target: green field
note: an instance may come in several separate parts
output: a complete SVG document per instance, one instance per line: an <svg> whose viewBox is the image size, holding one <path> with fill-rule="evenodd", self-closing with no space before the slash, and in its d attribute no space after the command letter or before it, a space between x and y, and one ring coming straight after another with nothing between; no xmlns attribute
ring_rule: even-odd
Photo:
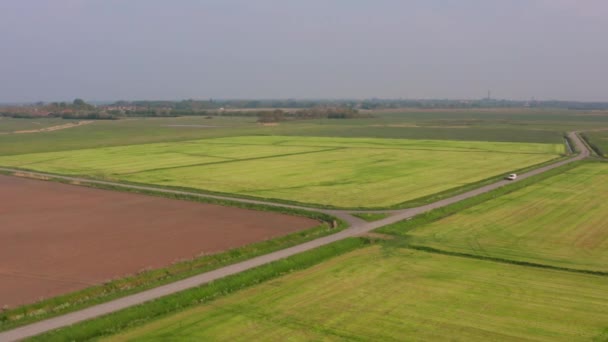
<svg viewBox="0 0 608 342"><path fill-rule="evenodd" d="M565 152L562 144L517 143L431 140L266 136L248 136L77 150L0 157L0 165L71 175L81 175L108 179L197 189L210 191L339 207L386 207L490 178L518 169L552 160Z"/></svg>
<svg viewBox="0 0 608 342"><path fill-rule="evenodd" d="M340 340L381 341L414 340L428 341L437 340L471 341L524 340L568 341L597 339L604 340L608 335L608 282L605 277L542 269L395 248L368 247L337 257L306 270L294 273L170 316L108 339L112 341L140 340L237 341L265 340L270 341Z"/></svg>
<svg viewBox="0 0 608 342"><path fill-rule="evenodd" d="M608 163L587 163L567 171L506 195L482 203L443 219L407 232L410 244L425 246L447 251L551 265L553 266L596 271L608 272Z"/></svg>
<svg viewBox="0 0 608 342"><path fill-rule="evenodd" d="M98 120L91 124L69 129L25 135L21 134L8 134L0 135L0 155L10 155L39 152L61 151L112 146L121 146L157 142L180 141L212 137L220 137L247 134L261 134L267 130L257 125L254 118L229 117L223 118L206 119L202 117L179 117L177 118L138 118L118 120ZM0 119L0 128L6 120L10 120L12 126L32 126L34 122L40 122L47 126L66 123L71 121L58 119ZM12 131L14 128L5 128Z"/></svg>
<svg viewBox="0 0 608 342"><path fill-rule="evenodd" d="M563 142L563 133L572 130L585 130L608 126L608 112L603 114L549 109L525 109L416 110L399 109L390 111L371 111L372 118L344 120L298 120L281 122L278 126L262 126L256 123L256 117L214 116L211 120L205 117L133 118L118 120L99 120L90 125L58 131L27 135L26 139L21 135L0 134L0 155L20 154L149 143L190 140L219 137L262 135L348 137L482 141L549 143L558 144ZM23 128L61 124L68 121L59 119L18 119L0 118L0 133Z"/></svg>

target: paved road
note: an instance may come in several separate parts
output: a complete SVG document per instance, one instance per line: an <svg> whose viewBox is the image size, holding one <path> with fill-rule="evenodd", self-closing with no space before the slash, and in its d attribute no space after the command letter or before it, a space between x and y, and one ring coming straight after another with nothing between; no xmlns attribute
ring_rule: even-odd
<svg viewBox="0 0 608 342"><path fill-rule="evenodd" d="M351 227L335 234L317 239L289 248L254 258L172 283L78 311L42 321L0 333L0 341L14 341L22 339L114 312L184 290L196 287L218 279L256 267L353 236L357 236L383 226L403 220L424 212L458 202L495 189L511 182L503 180L486 186L423 206L395 211L387 218L369 223L349 215L348 211L342 210L315 210L338 216L350 223ZM518 179L524 179L547 171L568 163L586 158L591 154L586 146L574 132L568 134L580 153L572 158L539 168L518 176ZM210 196L193 193L140 186L127 186L133 188L224 199L252 203L267 204L278 205L276 204L253 200L245 200L219 196ZM70 180L93 183L125 186L117 183L90 180L68 177L60 177ZM277 206L310 209L303 207L282 204ZM0 169L7 171L19 171L8 169ZM46 176L41 173L33 173L37 175ZM45 175L56 177L55 175Z"/></svg>

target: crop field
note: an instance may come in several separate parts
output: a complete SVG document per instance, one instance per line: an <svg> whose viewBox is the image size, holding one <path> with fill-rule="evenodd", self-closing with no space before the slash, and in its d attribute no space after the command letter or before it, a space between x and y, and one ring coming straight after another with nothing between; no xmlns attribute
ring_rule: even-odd
<svg viewBox="0 0 608 342"><path fill-rule="evenodd" d="M608 163L586 163L563 173L549 178L511 193L485 202L438 221L419 227L407 232L411 244L425 246L447 251L543 264L576 269L608 272Z"/></svg>
<svg viewBox="0 0 608 342"><path fill-rule="evenodd" d="M304 136L416 139L542 143L558 144L563 143L563 133L572 130L585 130L608 127L608 113L603 113L541 109L449 110L399 110L369 111L375 117L349 120L298 120L282 122L275 126L258 125L255 117L236 117L214 116L211 120L204 117L148 118L131 118L120 120L98 120L93 124L71 129L28 135L27 139L14 134L0 134L0 155L9 155L39 152L62 151L90 148L223 137L261 135ZM51 126L69 122L68 120L42 118L38 119L16 119L0 118L0 133L24 128L29 129L41 126Z"/></svg>
<svg viewBox="0 0 608 342"><path fill-rule="evenodd" d="M358 249L315 266L241 291L234 294L152 322L108 339L112 341L153 340L214 340L235 341L266 340L272 341L353 340L394 341L399 340L457 340L468 341L523 340L568 341L606 339L608 332L608 282L605 277L529 267L396 248L376 246Z"/></svg>
<svg viewBox="0 0 608 342"><path fill-rule="evenodd" d="M0 165L71 175L81 175L108 179L197 189L210 191L339 207L386 207L504 174L514 170L552 160L565 152L562 144L516 143L435 140L266 136L248 136L126 146L7 156L0 157Z"/></svg>
<svg viewBox="0 0 608 342"><path fill-rule="evenodd" d="M317 220L268 212L257 211L82 187L0 175L0 307L13 307L100 284L109 280L146 270L168 266L178 261L227 250L303 230L319 225Z"/></svg>
<svg viewBox="0 0 608 342"><path fill-rule="evenodd" d="M265 128L255 124L255 118L234 117L207 119L203 117L179 117L177 118L139 118L119 120L98 120L90 125L85 125L75 128L27 135L27 140L22 134L0 134L0 155L11 155L38 152L63 151L87 148L114 146L121 146L146 143L189 140L212 137L219 137L241 135L245 133L256 134L265 132ZM47 126L72 122L72 120L50 119L0 119L0 127L4 127L3 123L9 121L13 127L7 125L6 131L13 131L14 125L30 128L36 126L35 122L42 123Z"/></svg>

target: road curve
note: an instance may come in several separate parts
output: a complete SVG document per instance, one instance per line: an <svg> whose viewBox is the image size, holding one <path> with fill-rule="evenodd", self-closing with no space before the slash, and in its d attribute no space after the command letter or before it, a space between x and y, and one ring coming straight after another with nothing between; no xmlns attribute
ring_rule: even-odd
<svg viewBox="0 0 608 342"><path fill-rule="evenodd" d="M91 183L115 185L125 187L171 193L184 194L224 199L249 203L267 204L272 205L313 210L335 215L350 222L351 227L342 231L295 246L224 267L165 285L70 313L27 325L4 332L0 332L0 341L16 341L114 312L168 295L205 284L215 280L247 270L303 252L347 238L363 234L380 227L406 219L427 211L452 204L498 188L511 182L504 180L470 191L423 206L395 211L394 214L384 219L372 222L366 222L352 216L345 210L324 210L252 200L241 199L219 196L211 196L179 191L161 189L150 187L126 185L116 183L67 177L59 177L54 175L32 172L31 174L42 176L50 176L64 179ZM591 154L576 132L571 132L567 134L575 144L579 154L569 159L561 161L518 175L518 179L525 179L566 164L586 158ZM0 168L2 170L12 172L23 172L19 170Z"/></svg>

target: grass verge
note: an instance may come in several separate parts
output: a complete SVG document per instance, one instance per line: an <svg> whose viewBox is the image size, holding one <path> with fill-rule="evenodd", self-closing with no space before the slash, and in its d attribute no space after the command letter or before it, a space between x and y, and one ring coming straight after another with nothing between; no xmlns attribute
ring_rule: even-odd
<svg viewBox="0 0 608 342"><path fill-rule="evenodd" d="M196 196L183 195L136 189L100 184L91 184L87 183L86 186L102 189L136 193L182 200L192 201L264 211L270 211L316 219L322 222L317 226L309 229L272 239L229 250L218 254L206 255L190 260L182 261L161 269L147 270L134 275L110 281L101 285L87 288L82 290L12 309L6 309L0 312L0 331L3 331L88 307L94 305L172 282L238 262L286 248L337 232L347 227L346 223L330 215L306 210L207 198ZM69 184L73 183L60 178L46 178L45 180ZM13 172L0 172L12 176Z"/></svg>
<svg viewBox="0 0 608 342"><path fill-rule="evenodd" d="M199 287L178 293L153 301L98 318L37 336L30 340L37 341L73 341L87 340L117 333L126 329L141 325L169 314L177 312L199 304L207 302L234 292L292 272L310 267L330 258L359 248L369 244L369 240L358 238L349 238L277 261L234 275L213 282Z"/></svg>
<svg viewBox="0 0 608 342"><path fill-rule="evenodd" d="M337 256L312 267L271 280L204 304L153 321L149 323L99 340L112 342L177 340L190 341L238 341L261 340L268 341L403 341L518 341L523 340L546 341L587 341L602 334L608 320L606 291L608 287L605 277L509 264L386 246L380 243Z"/></svg>
<svg viewBox="0 0 608 342"><path fill-rule="evenodd" d="M491 199L504 195L523 188L544 179L557 175L574 168L583 163L596 162L598 161L576 161L519 181L496 189L486 193L470 198L461 201L450 205L432 210L418 215L410 219L394 223L375 230L380 233L406 237L408 231L414 228L452 215L462 210L484 202Z"/></svg>

